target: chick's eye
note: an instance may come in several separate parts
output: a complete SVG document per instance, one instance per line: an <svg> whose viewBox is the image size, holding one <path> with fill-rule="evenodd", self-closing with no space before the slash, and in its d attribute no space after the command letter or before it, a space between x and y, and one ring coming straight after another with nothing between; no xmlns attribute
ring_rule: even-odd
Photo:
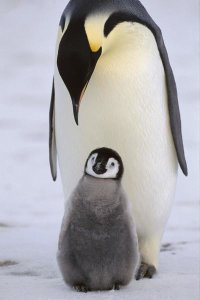
<svg viewBox="0 0 200 300"><path fill-rule="evenodd" d="M114 167L115 165L115 163L113 161L111 164L111 167Z"/></svg>

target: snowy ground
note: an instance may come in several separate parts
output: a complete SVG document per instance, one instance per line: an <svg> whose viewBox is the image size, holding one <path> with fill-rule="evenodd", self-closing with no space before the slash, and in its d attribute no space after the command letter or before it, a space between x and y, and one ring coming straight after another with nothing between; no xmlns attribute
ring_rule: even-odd
<svg viewBox="0 0 200 300"><path fill-rule="evenodd" d="M198 152L199 144L199 114L198 57L199 53L198 29L198 1L194 0L187 1L179 0L147 0L143 1L154 18L161 26L177 80L182 118L184 139L189 170L189 177L185 178L180 172L175 203L164 238L160 259L160 269L158 274L153 280L132 281L129 286L118 292L113 291L107 292L84 294L79 294L73 291L63 283L55 261L59 228L63 211L63 197L60 179L54 184L51 180L48 162L48 113L50 93L53 70L54 50L58 21L66 0L52 1L1 0L0 5L0 147L0 291L0 300L21 300L104 299L109 300L114 299L158 299L195 300L199 299L199 188L198 184L199 176L198 168L199 164Z"/></svg>

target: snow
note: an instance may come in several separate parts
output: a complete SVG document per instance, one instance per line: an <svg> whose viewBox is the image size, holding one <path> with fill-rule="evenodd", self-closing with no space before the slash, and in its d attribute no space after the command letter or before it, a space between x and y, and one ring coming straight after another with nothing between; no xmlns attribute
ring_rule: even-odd
<svg viewBox="0 0 200 300"><path fill-rule="evenodd" d="M189 177L185 178L180 171L175 202L163 240L159 272L153 280L132 281L130 285L119 291L101 292L83 294L77 293L64 284L56 263L56 253L58 237L63 211L63 197L60 177L54 185L51 179L48 161L48 112L54 61L54 51L58 22L66 1L50 1L2 0L0 4L0 83L1 87L0 112L0 135L1 139L0 156L0 276L0 299L4 300L23 299L31 300L94 299L147 299L151 300L158 299L195 300L199 299L199 196L199 95L199 31L198 0L187 1L177 0L162 1L158 0L142 0L144 4L162 29L163 33L177 81L185 147L189 170Z"/></svg>

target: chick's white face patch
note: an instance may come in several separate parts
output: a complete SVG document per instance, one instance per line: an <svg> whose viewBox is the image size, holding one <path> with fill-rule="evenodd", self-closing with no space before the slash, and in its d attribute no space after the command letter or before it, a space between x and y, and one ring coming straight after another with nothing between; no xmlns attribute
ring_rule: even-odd
<svg viewBox="0 0 200 300"><path fill-rule="evenodd" d="M109 158L109 159L106 166L107 172L105 174L107 177L104 178L116 178L119 171L119 163L116 159L112 158Z"/></svg>
<svg viewBox="0 0 200 300"><path fill-rule="evenodd" d="M112 179L116 178L119 171L119 163L116 159L112 158L109 158L109 160L107 162L106 166L104 166L106 170L106 172L102 174L96 174L93 168L96 163L96 159L97 159L98 155L97 153L93 153L88 160L86 168L86 170L85 170L87 174L97 178L108 179L108 178Z"/></svg>

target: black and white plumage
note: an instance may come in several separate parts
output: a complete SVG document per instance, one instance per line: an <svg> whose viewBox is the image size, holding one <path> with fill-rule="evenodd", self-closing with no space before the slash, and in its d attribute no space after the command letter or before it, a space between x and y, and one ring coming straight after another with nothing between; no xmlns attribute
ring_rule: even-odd
<svg viewBox="0 0 200 300"><path fill-rule="evenodd" d="M58 34L56 49L56 57L50 114L50 162L53 179L56 180L56 161L58 157L65 196L67 198L81 175L81 168L82 162L89 151L103 145L115 149L123 156L123 162L126 172L123 177L123 185L132 203L132 214L136 223L139 240L139 246L143 261L140 277L149 276L149 269L158 268L160 244L173 202L176 187L178 162L183 172L187 176L187 169L182 138L180 117L176 85L174 77L161 31L141 3L137 0L71 0L62 14Z"/></svg>
<svg viewBox="0 0 200 300"><path fill-rule="evenodd" d="M79 291L119 289L122 286L128 284L135 272L138 264L139 257L137 236L135 228L128 209L128 201L121 185L121 179L123 172L123 165L120 156L113 150L106 148L101 148L94 151L90 154L86 162L84 175L79 182L67 203L68 208L65 213L62 224L59 242L59 247L57 256L60 269L65 282L72 286Z"/></svg>
<svg viewBox="0 0 200 300"><path fill-rule="evenodd" d="M58 50L57 64L59 72L69 91L72 101L75 120L78 123L79 104L81 95L85 87L88 83L98 60L102 52L101 46L97 51L91 51L86 33L84 28L86 19L88 16L107 12L111 12L104 25L104 36L107 37L116 26L122 22L132 22L141 24L147 27L154 35L158 48L165 72L168 97L168 104L170 119L170 123L173 137L179 163L184 174L187 175L187 166L185 158L181 129L181 124L176 85L172 69L169 60L167 51L163 39L162 34L160 29L147 12L141 3L137 0L112 1L110 0L97 1L89 0L84 1L80 0L71 0L65 9L61 17L60 23L60 27L63 33L64 31ZM50 120L51 125L50 136L50 152L53 142L52 133L54 126L53 116L54 104L54 83L53 85L52 92ZM88 58L81 58L85 61L89 61L85 71L80 66L80 54L75 53L80 45L83 51L86 47ZM74 51L78 62L70 61ZM73 74L74 78L72 78L72 73L67 69L68 65L74 69ZM56 178L56 172L55 167L51 169L53 177ZM53 153L50 156L51 165L55 159ZM64 32L68 18L70 18L67 30ZM68 51L67 49L68 43L71 43ZM83 71L83 78L79 75ZM78 38L82 35L82 38Z"/></svg>

